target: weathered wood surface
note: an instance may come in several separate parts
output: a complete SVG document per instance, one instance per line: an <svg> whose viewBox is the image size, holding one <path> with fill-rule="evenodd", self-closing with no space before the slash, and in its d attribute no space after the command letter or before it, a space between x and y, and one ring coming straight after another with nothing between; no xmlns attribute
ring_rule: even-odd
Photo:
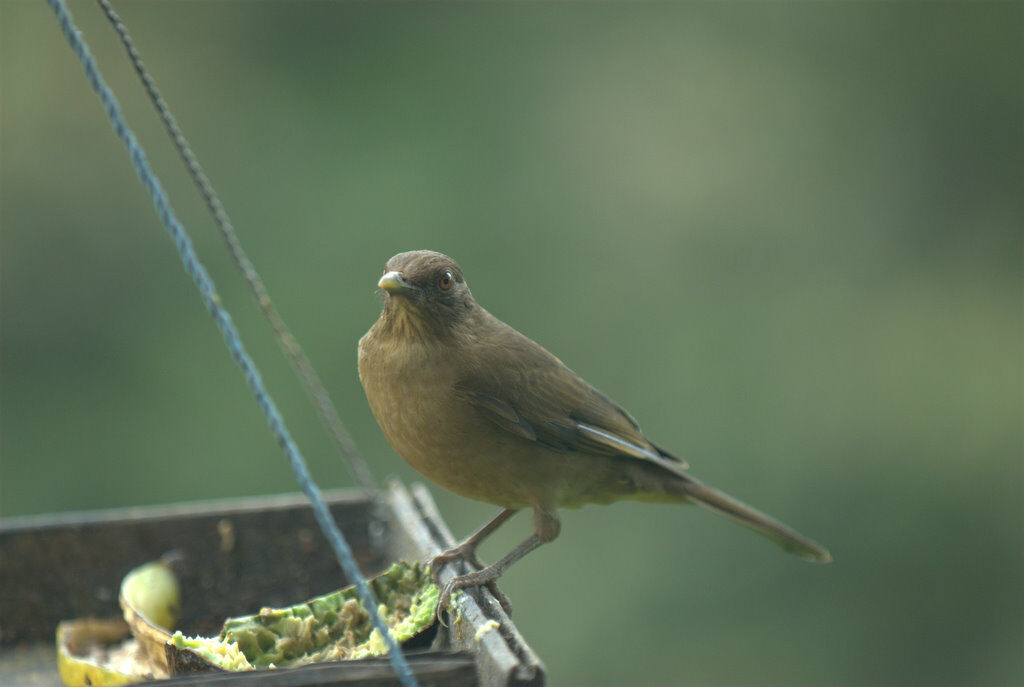
<svg viewBox="0 0 1024 687"><path fill-rule="evenodd" d="M183 677L150 683L156 687L193 687L200 684L206 687L240 687L250 685L262 687L320 687L330 685L368 687L396 687L400 684L393 674L386 658L346 662L317 664L286 670L273 670L239 673L220 673L212 675L204 675L201 684L194 681L197 676ZM428 654L407 654L410 665L421 687L472 687L478 684L474 662L470 656L460 653L433 652Z"/></svg>
<svg viewBox="0 0 1024 687"><path fill-rule="evenodd" d="M184 559L177 572L184 591L179 629L190 634L215 634L226 617L248 613L265 606L283 606L348 584L315 521L307 501L297 494L231 500L10 519L0 521L0 646L29 641L52 641L58 621L78 617L119 617L118 584L129 570L175 549ZM362 569L372 575L389 561L383 539L388 522L386 513L363 492L332 492L328 502Z"/></svg>
<svg viewBox="0 0 1024 687"><path fill-rule="evenodd" d="M476 659L481 685L492 686L540 687L546 683L546 671L540 659L527 644L499 603L486 588L469 590L460 597L461 618L449 628L449 641L452 647L472 653ZM410 493L400 482L394 481L389 484L389 499L394 515L406 525L392 528L396 535L394 546L415 551L425 560L456 543L428 491L422 484L414 484ZM446 582L456 574L454 564L448 564L442 572L441 581ZM461 573L469 570L463 563ZM497 622L497 628L489 624L492 620Z"/></svg>
<svg viewBox="0 0 1024 687"><path fill-rule="evenodd" d="M117 592L121 578L129 569L176 549L185 559L179 575L183 589L181 630L190 634L215 634L226 617L252 612L260 607L289 605L348 584L316 524L304 496L287 495L0 520L0 686L57 685L54 629L60 620L81 617L118 617ZM421 686L544 685L544 668L490 594L485 592L479 603L469 595L463 596L462 621L436 651L410 653ZM324 495L366 575L376 574L398 557L423 561L453 541L425 487L417 484L411 492L393 482L384 501L362 491L333 491ZM255 673L184 676L150 684L185 685L250 684L277 687L308 685L398 685L385 659ZM498 628L476 635L490 618L499 622ZM449 647L466 653L444 651Z"/></svg>
<svg viewBox="0 0 1024 687"><path fill-rule="evenodd" d="M266 687L325 687L332 684L341 687L399 687L401 683L394 677L387 659L366 659L347 663L318 664L285 670L236 673L217 673L190 675L145 683L154 687L239 687L245 686ZM34 644L25 649L9 647L0 651L0 684L4 687L62 687L56 671L53 645ZM421 687L475 687L478 683L474 658L463 653L433 651L429 653L409 653L407 658Z"/></svg>

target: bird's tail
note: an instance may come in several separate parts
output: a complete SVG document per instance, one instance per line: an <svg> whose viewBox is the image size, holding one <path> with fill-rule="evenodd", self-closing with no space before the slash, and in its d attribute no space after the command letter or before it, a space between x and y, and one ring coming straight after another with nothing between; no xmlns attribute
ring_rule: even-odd
<svg viewBox="0 0 1024 687"><path fill-rule="evenodd" d="M832 560L831 554L822 546L772 518L716 489L707 486L688 476L688 480L682 487L682 491L687 500L726 516L772 540L786 551L812 562L827 563Z"/></svg>

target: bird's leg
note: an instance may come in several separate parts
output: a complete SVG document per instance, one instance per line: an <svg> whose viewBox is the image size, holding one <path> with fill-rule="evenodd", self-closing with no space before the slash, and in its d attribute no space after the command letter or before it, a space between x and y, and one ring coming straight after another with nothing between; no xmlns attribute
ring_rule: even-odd
<svg viewBox="0 0 1024 687"><path fill-rule="evenodd" d="M482 569L451 579L444 587L438 601L437 614L440 621L441 614L449 605L452 594L455 590L473 586L485 585L495 594L506 613L511 614L511 607L506 596L497 589L495 581L504 573L506 569L542 544L554 540L560 532L560 523L554 510L534 508L534 533L498 561ZM482 529L482 530L494 524L494 520Z"/></svg>
<svg viewBox="0 0 1024 687"><path fill-rule="evenodd" d="M485 568L476 555L476 549L480 542L516 513L517 509L503 509L497 515L460 543L432 558L429 563L431 574L436 583L440 584L440 570L446 562L461 558L477 569ZM485 584L506 611L510 613L511 605L506 595L498 589L496 584L492 581Z"/></svg>
<svg viewBox="0 0 1024 687"><path fill-rule="evenodd" d="M431 573L437 582L440 570L444 563L460 558L466 561L478 569L484 567L476 555L476 549L480 542L516 513L517 509L503 509L495 517L457 545L433 557L429 562Z"/></svg>
<svg viewBox="0 0 1024 687"><path fill-rule="evenodd" d="M482 569L463 575L455 577L445 585L438 601L437 609L438 619L449 604L452 594L455 590L473 586L486 585L493 593L498 591L496 595L506 613L512 612L506 596L496 588L495 582L504 572L507 568L531 551L540 546L542 542L537 534L533 534L501 559L495 563Z"/></svg>

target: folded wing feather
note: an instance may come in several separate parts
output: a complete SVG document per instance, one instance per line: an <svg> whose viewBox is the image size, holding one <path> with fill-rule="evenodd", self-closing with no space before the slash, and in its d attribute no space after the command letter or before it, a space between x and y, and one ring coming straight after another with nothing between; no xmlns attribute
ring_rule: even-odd
<svg viewBox="0 0 1024 687"><path fill-rule="evenodd" d="M455 391L497 426L522 438L539 443L555 451L618 456L650 461L675 472L688 466L683 461L647 440L634 419L608 397L591 386L543 348L516 332L516 337L501 337L502 347L481 345L474 357L479 363L457 383ZM509 346L517 348L516 355L506 355Z"/></svg>

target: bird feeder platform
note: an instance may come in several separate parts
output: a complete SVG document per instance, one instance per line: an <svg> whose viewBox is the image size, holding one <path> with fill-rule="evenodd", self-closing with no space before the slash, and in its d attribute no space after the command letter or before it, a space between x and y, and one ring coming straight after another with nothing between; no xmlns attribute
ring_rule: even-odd
<svg viewBox="0 0 1024 687"><path fill-rule="evenodd" d="M0 520L0 684L5 687L60 686L54 637L57 623L71 618L119 618L118 591L121 579L129 570L174 550L186 561L178 575L182 591L179 627L186 634L216 635L225 619L262 608L289 605L349 584L320 532L306 499L292 494L220 501L14 518ZM489 591L483 589L463 595L460 616L439 632L429 649L410 650L405 653L421 686L537 686L545 684L545 668ZM350 490L327 492L324 497L366 575L386 569L395 560L423 561L455 543L426 488L419 483L408 488L392 481L384 493ZM331 685L399 685L385 657L238 673L198 673L149 682L153 685L296 687ZM450 564L442 572L442 583L461 571Z"/></svg>

